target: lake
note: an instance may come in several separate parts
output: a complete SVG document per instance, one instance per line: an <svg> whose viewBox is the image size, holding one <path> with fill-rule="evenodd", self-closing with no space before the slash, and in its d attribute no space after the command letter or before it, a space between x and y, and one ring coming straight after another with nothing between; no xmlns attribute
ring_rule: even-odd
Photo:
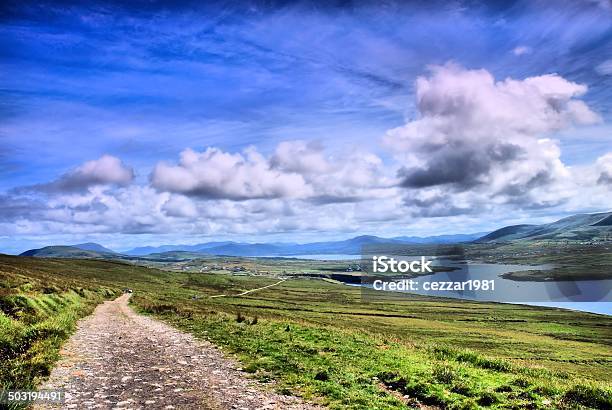
<svg viewBox="0 0 612 410"><path fill-rule="evenodd" d="M506 273L529 270L544 270L551 267L546 265L533 266L505 264L461 263L443 259L435 259L433 265L453 267L457 269L449 272L440 272L412 279L421 282L439 282L477 280L495 280L495 292L475 291L426 291L422 290L409 292L423 295L485 301L489 301L561 308L603 314L612 315L612 280L558 281L539 282L529 281L513 281L499 276ZM321 254L319 255L295 255L290 257L302 259L319 260L355 260L360 259L361 255L331 254Z"/></svg>
<svg viewBox="0 0 612 410"><path fill-rule="evenodd" d="M357 260L361 258L361 255L333 254L313 254L311 255L297 255L285 256L287 257L300 259L317 260Z"/></svg>

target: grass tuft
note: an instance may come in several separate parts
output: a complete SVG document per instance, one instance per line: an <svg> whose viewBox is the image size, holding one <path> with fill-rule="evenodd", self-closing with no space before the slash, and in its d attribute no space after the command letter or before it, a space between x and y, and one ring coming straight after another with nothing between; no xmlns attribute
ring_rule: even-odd
<svg viewBox="0 0 612 410"><path fill-rule="evenodd" d="M582 384L578 384L573 387L564 394L563 399L564 402L571 405L580 405L600 409L612 409L612 393L596 386Z"/></svg>

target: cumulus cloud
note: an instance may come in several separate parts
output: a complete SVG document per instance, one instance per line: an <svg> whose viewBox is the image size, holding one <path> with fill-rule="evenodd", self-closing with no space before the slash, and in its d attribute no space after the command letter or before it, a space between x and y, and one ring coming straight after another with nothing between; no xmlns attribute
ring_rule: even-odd
<svg viewBox="0 0 612 410"><path fill-rule="evenodd" d="M207 148L203 153L188 149L181 153L179 163L175 165L164 163L157 164L151 175L151 185L160 191L176 193L191 197L214 199L245 200L266 198L305 199L321 204L336 202L351 202L358 201L366 197L369 189L382 188L390 184L382 174L382 160L373 154L354 151L344 152L338 157L328 155L320 143L300 141L281 142L268 159L253 148L249 149L242 153L229 153L216 148Z"/></svg>
<svg viewBox="0 0 612 410"><path fill-rule="evenodd" d="M198 212L196 206L193 201L186 197L178 195L172 195L168 200L162 207L162 209L166 215L174 217L190 218L194 218L198 216Z"/></svg>
<svg viewBox="0 0 612 410"><path fill-rule="evenodd" d="M519 159L525 156L525 152L523 148L517 145L502 142L494 143L480 150L475 150L472 146L461 141L451 141L448 145L441 147L423 147L426 153L430 148L437 154L423 167L408 168L402 167L397 174L402 178L402 186L410 188L420 188L446 184L452 184L463 189L468 189L474 186L485 182L485 176L489 173L494 163L502 164Z"/></svg>
<svg viewBox="0 0 612 410"><path fill-rule="evenodd" d="M127 166L118 158L109 155L105 155L97 159L86 162L74 169L67 172L55 181L45 184L41 184L30 187L27 189L49 192L72 192L81 191L94 186L101 185L115 185L124 186L130 184L134 178L134 172L132 168Z"/></svg>
<svg viewBox="0 0 612 410"><path fill-rule="evenodd" d="M159 234L176 231L188 235L276 233L280 232L330 230L346 230L346 223L354 229L356 217L365 220L376 217L373 207L380 197L391 198L397 189L382 173L383 162L373 154L351 150L334 155L327 153L321 144L302 141L281 142L267 158L252 148L240 153L228 153L212 147L202 152L185 150L177 164L158 163L151 174L150 185L120 184L126 179L110 178L108 173L100 173L100 161L85 164L67 173L59 179L35 190L30 187L0 196L0 235L41 235L58 232L82 235L119 233L124 234ZM83 184L70 183L68 190L67 181L84 181L86 175L91 177ZM353 211L357 205L367 201L369 205L360 206L359 216ZM75 184L88 189L72 189ZM93 177L101 174L108 178L104 179Z"/></svg>
<svg viewBox="0 0 612 410"><path fill-rule="evenodd" d="M203 152L197 152L191 149L186 149L181 153L179 162L176 166L165 163L157 164L151 175L151 183L158 190L205 198L225 198L239 200L258 198L303 197L311 194L311 189L306 183L301 175L294 172L282 172L273 168L263 156L253 149L248 150L243 153L228 153L216 148L208 148Z"/></svg>
<svg viewBox="0 0 612 410"><path fill-rule="evenodd" d="M347 150L335 156L326 154L322 145L316 142L288 141L280 143L270 161L273 167L284 172L298 172L312 189L313 194L308 197L311 202L319 204L357 202L369 198L379 197L392 183L389 178L385 175L383 162L379 157L371 153L355 150Z"/></svg>
<svg viewBox="0 0 612 410"><path fill-rule="evenodd" d="M468 70L453 64L431 68L431 76L417 78L416 95L419 117L403 126L389 131L385 138L385 143L400 154L405 164L398 173L402 187L424 189L443 187L449 193L471 192L474 196L483 191L492 201L500 197L507 201L541 201L542 192L535 192L569 177L569 172L560 159L560 151L557 142L546 137L555 132L576 125L598 123L599 118L579 97L587 91L586 86L569 81L555 74L527 78L522 80L508 79L497 82L487 70Z"/></svg>
<svg viewBox="0 0 612 410"><path fill-rule="evenodd" d="M150 174L150 185L131 184L135 172L115 157L107 156L85 163L47 184L15 190L0 196L0 235L32 235L66 232L73 234L160 234L179 231L184 236L274 234L285 232L374 232L378 229L401 231L417 218L420 227L448 230L448 221L476 220L484 215L499 219L524 210L530 214L540 209L563 205L564 212L602 209L612 188L612 153L602 156L593 164L568 167L561 160L560 142L553 139L556 132L578 125L595 123L600 119L580 98L588 89L554 74L535 77L497 81L486 70L468 70L452 65L432 68L430 75L418 79L416 85L417 117L387 133L383 141L396 154L384 160L376 155L354 148L331 151L318 141L284 141L264 156L253 147L237 153L212 147L199 151L184 149L176 163L158 162Z"/></svg>
<svg viewBox="0 0 612 410"><path fill-rule="evenodd" d="M285 172L294 172L309 175L317 173L321 173L331 172L331 165L325 156L324 147L320 142L314 141L307 142L305 141L284 141L278 145L270 161L272 167L279 169Z"/></svg>
<svg viewBox="0 0 612 410"><path fill-rule="evenodd" d="M149 234L162 235L179 233L183 236L223 235L249 235L298 231L302 232L328 231L337 232L350 228L355 229L355 216L351 210L356 204L338 203L328 205L323 209L308 202L282 199L254 199L247 201L193 198L158 191L148 186L131 185L115 189L94 189L78 193L58 194L48 201L32 202L26 198L11 196L0 196L0 235L47 235L60 233L77 235L120 234ZM370 205L362 214L372 216L374 210Z"/></svg>
<svg viewBox="0 0 612 410"><path fill-rule="evenodd" d="M595 168L597 177L597 183L599 184L612 186L612 153L608 153L598 158L595 164Z"/></svg>
<svg viewBox="0 0 612 410"><path fill-rule="evenodd" d="M440 190L411 191L404 196L404 204L413 209L411 215L419 218L423 217L430 218L455 216L481 212L483 204L475 202L473 197L469 202L456 197L452 198Z"/></svg>

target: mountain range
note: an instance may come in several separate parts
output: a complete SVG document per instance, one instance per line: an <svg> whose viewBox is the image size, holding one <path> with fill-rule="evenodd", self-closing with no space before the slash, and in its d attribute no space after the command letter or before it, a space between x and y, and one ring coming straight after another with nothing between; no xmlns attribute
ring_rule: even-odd
<svg viewBox="0 0 612 410"><path fill-rule="evenodd" d="M139 257L152 257L161 258L174 257L182 252L192 257L197 254L208 255L247 256L285 256L325 254L339 254L360 255L363 246L379 244L439 244L462 243L496 243L537 240L576 240L585 241L612 240L612 212L591 214L579 214L567 217L552 223L537 225L528 224L507 226L489 233L442 235L426 237L402 236L391 238L364 235L345 240L308 243L304 244L290 243L247 243L228 241L219 241L188 245L165 245L154 247L140 247L117 253L96 243L85 243L68 246L50 246L23 252L21 256L87 258L106 258L121 259Z"/></svg>
<svg viewBox="0 0 612 410"><path fill-rule="evenodd" d="M191 245L164 245L156 247L140 247L117 253L98 244L90 243L67 246L49 246L38 249L32 249L22 253L21 256L54 257L89 257L112 258L146 257L152 255L161 258L179 253L190 254L241 256L284 256L326 254L352 254L357 255L361 253L362 246L376 244L390 243L395 244L435 244L469 242L481 237L484 233L475 233L473 234L441 235L429 237L409 237L385 238L374 236L364 235L345 240L308 243L304 244L288 243L245 243L229 241L203 243Z"/></svg>
<svg viewBox="0 0 612 410"><path fill-rule="evenodd" d="M217 255L244 256L283 256L317 254L360 254L362 246L367 245L385 243L410 244L425 244L469 242L481 237L483 233L444 235L426 237L406 236L391 238L384 238L368 235L358 236L347 240L318 242L302 244L290 243L242 243L229 241L223 242L210 242L192 245L165 245L157 247L141 247L128 250L122 253L133 256L142 256L154 253L160 253L177 251L198 252Z"/></svg>

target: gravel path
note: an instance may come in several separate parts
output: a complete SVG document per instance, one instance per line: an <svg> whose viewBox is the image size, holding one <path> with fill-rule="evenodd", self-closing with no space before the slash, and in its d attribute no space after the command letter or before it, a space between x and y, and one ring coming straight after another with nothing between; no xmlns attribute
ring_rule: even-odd
<svg viewBox="0 0 612 410"><path fill-rule="evenodd" d="M265 286L258 288L245 291L241 293L235 295L231 295L233 297L238 297L242 296L258 291L266 289L272 287L276 286L286 281L288 279L281 279L281 280L275 283ZM217 295L211 296L211 298L215 298L231 296L224 294L219 294L221 295Z"/></svg>
<svg viewBox="0 0 612 410"><path fill-rule="evenodd" d="M66 402L61 408L89 409L93 408L128 409L314 409L318 407L302 402L299 398L272 393L240 371L236 363L210 343L200 341L161 322L135 313L128 305L129 294L98 306L92 315L79 321L78 328L62 350L62 358L41 389L66 389ZM35 409L53 408L48 405L37 405Z"/></svg>

